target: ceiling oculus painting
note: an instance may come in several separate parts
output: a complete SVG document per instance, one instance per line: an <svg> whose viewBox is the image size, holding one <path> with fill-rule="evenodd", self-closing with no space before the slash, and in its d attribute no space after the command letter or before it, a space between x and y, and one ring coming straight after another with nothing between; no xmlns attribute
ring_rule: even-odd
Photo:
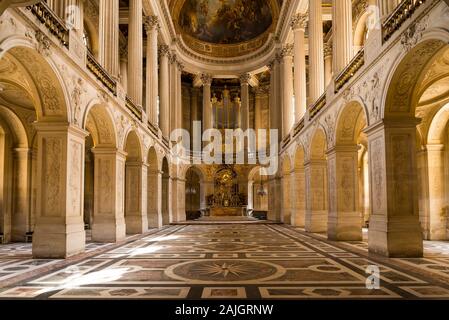
<svg viewBox="0 0 449 320"><path fill-rule="evenodd" d="M201 41L216 44L235 44L252 40L256 38L269 29L273 22L272 12L268 1L254 0L187 0L184 3L179 16L179 25L185 33Z"/></svg>

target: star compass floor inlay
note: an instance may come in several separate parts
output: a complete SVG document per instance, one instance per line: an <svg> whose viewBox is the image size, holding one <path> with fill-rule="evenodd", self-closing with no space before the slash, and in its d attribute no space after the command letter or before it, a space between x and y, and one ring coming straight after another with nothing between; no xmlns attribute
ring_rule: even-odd
<svg viewBox="0 0 449 320"><path fill-rule="evenodd" d="M365 241L353 242L332 242L319 235L309 234L300 229L276 224L196 224L172 226L146 235L124 244L105 250L60 268L49 269L39 272L38 266L55 263L59 260L32 260L30 245L16 245L0 246L0 299L228 299L399 299L436 298L449 299L449 243L439 242L425 243L426 253L423 259L389 259L369 255ZM366 268L376 266L380 272L380 287L372 288ZM8 285L2 285L2 279L8 279Z"/></svg>

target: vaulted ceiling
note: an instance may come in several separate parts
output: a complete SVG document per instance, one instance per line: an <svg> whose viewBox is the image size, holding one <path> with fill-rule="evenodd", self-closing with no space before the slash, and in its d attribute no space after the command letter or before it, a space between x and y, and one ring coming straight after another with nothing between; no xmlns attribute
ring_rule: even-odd
<svg viewBox="0 0 449 320"><path fill-rule="evenodd" d="M278 0L170 0L169 5L171 14L177 33L181 35L185 43L192 49L199 53L210 56L223 57L231 57L240 56L254 51L262 47L267 40L269 35L276 27L280 12L282 1Z"/></svg>

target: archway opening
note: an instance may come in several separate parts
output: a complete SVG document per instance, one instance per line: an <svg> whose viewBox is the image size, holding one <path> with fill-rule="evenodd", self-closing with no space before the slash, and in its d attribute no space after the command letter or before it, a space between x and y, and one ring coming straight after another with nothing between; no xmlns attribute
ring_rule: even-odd
<svg viewBox="0 0 449 320"><path fill-rule="evenodd" d="M305 229L308 232L323 233L327 231L328 217L328 191L327 168L327 158L326 154L327 148L327 144L325 132L322 128L318 128L315 132L310 144L310 157L305 163L305 175L307 195L306 198L306 206Z"/></svg>
<svg viewBox="0 0 449 320"><path fill-rule="evenodd" d="M171 223L170 204L170 175L168 159L165 156L162 163L162 204L161 208L162 216L162 224L164 225L168 225Z"/></svg>
<svg viewBox="0 0 449 320"><path fill-rule="evenodd" d="M148 227L148 221L146 203L146 194L143 198L143 193L146 188L147 169L143 162L142 153L142 149L139 137L135 130L129 132L126 141L124 149L127 155L126 157L125 176L125 214L126 230L127 234L141 234L147 231Z"/></svg>
<svg viewBox="0 0 449 320"><path fill-rule="evenodd" d="M268 179L265 168L258 166L251 170L248 176L248 211L251 216L256 218L260 220L268 220L268 194L269 190L267 181Z"/></svg>
<svg viewBox="0 0 449 320"><path fill-rule="evenodd" d="M358 102L353 101L344 106L338 118L336 136L335 148L328 153L330 198L329 214L328 235L329 239L344 241L354 241L363 239L362 227L369 224L369 199L369 190L367 178L369 174L367 153L368 147L366 135L363 131L367 126L367 120L363 106Z"/></svg>
<svg viewBox="0 0 449 320"><path fill-rule="evenodd" d="M195 220L201 217L201 179L200 175L194 167L187 169L186 176L185 198L186 218L188 220Z"/></svg>
<svg viewBox="0 0 449 320"><path fill-rule="evenodd" d="M282 164L282 222L286 224L291 224L292 213L291 194L292 190L291 189L291 176L292 170L289 157L286 157Z"/></svg>

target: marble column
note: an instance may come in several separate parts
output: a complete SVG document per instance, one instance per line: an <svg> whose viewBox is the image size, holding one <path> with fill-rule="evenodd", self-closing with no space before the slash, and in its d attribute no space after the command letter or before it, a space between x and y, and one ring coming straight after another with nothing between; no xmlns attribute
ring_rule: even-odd
<svg viewBox="0 0 449 320"><path fill-rule="evenodd" d="M129 0L129 14L128 37L128 96L138 107L142 107L143 73L143 16L142 0Z"/></svg>
<svg viewBox="0 0 449 320"><path fill-rule="evenodd" d="M381 122L365 130L368 140L371 191L370 196L372 212L370 220L368 243L370 252L390 257L423 257L423 239L421 227L419 220L416 155L416 119L402 119Z"/></svg>
<svg viewBox="0 0 449 320"><path fill-rule="evenodd" d="M41 124L36 124L37 132L38 155L37 164L37 179L36 218L34 231L32 252L34 258L66 258L84 252L86 239L83 220L84 198L84 153L86 132L76 127L56 123L48 124Z"/></svg>
<svg viewBox="0 0 449 320"><path fill-rule="evenodd" d="M245 131L250 128L250 124L249 103L249 82L251 78L251 74L244 74L240 76L241 92L241 124L241 128L244 132Z"/></svg>
<svg viewBox="0 0 449 320"><path fill-rule="evenodd" d="M304 116L306 112L307 102L307 94L306 71L305 37L305 29L307 25L307 14L298 14L293 17L291 24L294 35L294 85L295 107L295 123L299 122Z"/></svg>
<svg viewBox="0 0 449 320"><path fill-rule="evenodd" d="M177 126L176 128L182 129L183 127L183 116L182 95L182 73L184 69L184 65L180 62L178 60L177 65L176 85L177 99Z"/></svg>
<svg viewBox="0 0 449 320"><path fill-rule="evenodd" d="M322 0L309 0L309 58L310 64L309 68L310 82L309 94L310 98L313 103L324 93L324 66L323 43L323 34L322 11Z"/></svg>
<svg viewBox="0 0 449 320"><path fill-rule="evenodd" d="M112 243L124 240L126 236L126 232L124 210L125 168L126 154L113 148L94 148L92 151L94 155L94 206L92 229L92 240L96 242L105 243Z"/></svg>
<svg viewBox="0 0 449 320"><path fill-rule="evenodd" d="M123 88L127 88L128 84L128 55L127 48L124 48L120 50L121 54L120 55L120 80L123 87Z"/></svg>
<svg viewBox="0 0 449 320"><path fill-rule="evenodd" d="M279 130L282 126L282 101L280 93L281 89L280 82L280 66L278 56L271 62L269 66L270 70L270 101L269 99L270 107L270 112L269 110L270 118L270 130ZM281 141L282 137L282 133L278 133L278 140Z"/></svg>
<svg viewBox="0 0 449 320"><path fill-rule="evenodd" d="M119 73L119 0L99 0L99 9L100 13L99 22L99 62L113 77L117 78Z"/></svg>
<svg viewBox="0 0 449 320"><path fill-rule="evenodd" d="M16 242L24 242L26 233L29 231L30 225L30 218L29 214L30 206L31 174L31 151L27 148L13 148L14 168L13 182L14 190L12 193L13 211L11 215L11 241Z"/></svg>
<svg viewBox="0 0 449 320"><path fill-rule="evenodd" d="M159 123L157 108L159 92L158 62L158 17L154 16L149 16L145 18L144 24L147 36L146 59L146 111L149 120L153 125L157 126Z"/></svg>
<svg viewBox="0 0 449 320"><path fill-rule="evenodd" d="M352 0L333 0L332 8L333 10L333 31L334 39L333 37L334 51L334 74L338 75L349 63L352 59L354 54L353 42L352 19Z"/></svg>
<svg viewBox="0 0 449 320"><path fill-rule="evenodd" d="M126 230L127 234L141 234L147 231L148 227L147 204L147 165L142 163L141 161L127 161L126 163L125 210Z"/></svg>
<svg viewBox="0 0 449 320"><path fill-rule="evenodd" d="M333 48L332 44L324 44L324 72L325 72L324 76L325 86L327 87L330 83L332 81L333 75L333 51L332 53Z"/></svg>
<svg viewBox="0 0 449 320"><path fill-rule="evenodd" d="M148 173L148 181L147 185L148 193L148 199L147 203L148 207L148 226L151 228L161 228L163 224L162 223L162 176L163 172L159 170L150 171Z"/></svg>
<svg viewBox="0 0 449 320"><path fill-rule="evenodd" d="M305 175L306 187L305 191L306 195L306 205L305 228L306 232L327 232L327 226L328 213L327 206L327 189L326 187L327 183L326 160L310 160L305 163Z"/></svg>
<svg viewBox="0 0 449 320"><path fill-rule="evenodd" d="M203 131L213 128L212 110L211 99L211 92L212 76L207 74L203 74L201 75L201 79L203 86Z"/></svg>
<svg viewBox="0 0 449 320"><path fill-rule="evenodd" d="M190 92L191 98L190 103L191 101L190 110L191 118L190 123L191 121L190 126L193 126L193 121L199 121L198 108L198 89L194 87L193 87Z"/></svg>
<svg viewBox="0 0 449 320"><path fill-rule="evenodd" d="M264 88L259 87L255 89L255 108L254 112L255 116L255 127L256 133L257 135L257 130L262 129L263 129L262 118L262 101L264 93Z"/></svg>
<svg viewBox="0 0 449 320"><path fill-rule="evenodd" d="M159 112L160 126L163 136L167 138L169 137L170 123L170 114L169 103L170 99L169 80L169 47L166 45L161 45L159 48L160 68L159 73L160 84L159 89Z"/></svg>
<svg viewBox="0 0 449 320"><path fill-rule="evenodd" d="M177 62L177 58L176 53L172 52L169 58L169 88L170 88L169 92L170 100L169 98L170 104L169 102L170 108L170 132L177 128L178 113L177 82L178 73Z"/></svg>
<svg viewBox="0 0 449 320"><path fill-rule="evenodd" d="M358 178L358 149L357 145L350 145L346 146L337 146L331 149L327 154L329 183L328 184L329 204L328 227L328 239L336 241L360 241L363 239L362 232L362 216L360 210Z"/></svg>
<svg viewBox="0 0 449 320"><path fill-rule="evenodd" d="M284 137L290 133L293 128L295 121L295 113L293 103L293 45L288 45L282 49L282 91L283 97L282 112L283 114L282 137Z"/></svg>

